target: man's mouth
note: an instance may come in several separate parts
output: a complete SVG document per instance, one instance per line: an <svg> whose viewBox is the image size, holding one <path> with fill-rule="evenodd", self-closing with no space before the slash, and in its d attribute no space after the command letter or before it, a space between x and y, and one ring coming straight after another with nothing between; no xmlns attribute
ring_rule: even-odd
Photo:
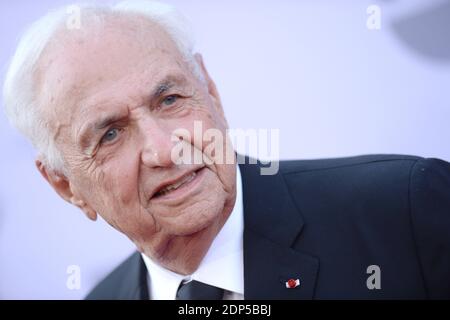
<svg viewBox="0 0 450 320"><path fill-rule="evenodd" d="M196 172L192 172L191 174L185 176L181 179L174 183L166 186L157 192L155 193L154 197L163 196L177 189L185 184L187 184L193 180L196 176L197 174Z"/></svg>
<svg viewBox="0 0 450 320"><path fill-rule="evenodd" d="M200 183L203 179L206 167L202 167L188 173L187 173L182 176L175 179L166 181L156 188L156 190L153 195L150 199L157 201L180 201L186 197L193 192L196 192L201 183Z"/></svg>

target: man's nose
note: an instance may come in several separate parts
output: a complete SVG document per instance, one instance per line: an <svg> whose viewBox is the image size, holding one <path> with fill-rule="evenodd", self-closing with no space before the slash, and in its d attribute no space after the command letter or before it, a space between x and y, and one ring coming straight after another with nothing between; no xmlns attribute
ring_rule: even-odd
<svg viewBox="0 0 450 320"><path fill-rule="evenodd" d="M143 135L144 147L142 151L141 160L143 164L149 167L169 167L173 165L171 155L174 144L171 140L171 132L169 128L162 123L154 119L146 119L143 124Z"/></svg>

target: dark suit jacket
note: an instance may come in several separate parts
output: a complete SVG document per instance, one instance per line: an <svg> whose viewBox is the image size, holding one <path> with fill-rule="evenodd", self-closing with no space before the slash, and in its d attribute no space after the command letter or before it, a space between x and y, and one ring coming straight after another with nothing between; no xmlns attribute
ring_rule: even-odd
<svg viewBox="0 0 450 320"><path fill-rule="evenodd" d="M281 162L279 173L272 176L260 176L260 165L240 164L243 186L244 212L244 294L246 299L336 299L450 298L450 164L441 160L397 155L373 155L348 158ZM146 268L139 254L135 253L109 275L88 295L87 299L148 299ZM368 289L366 282L369 275L366 268L370 265L380 266L381 289ZM300 286L294 289L287 289L285 283L290 278L300 279Z"/></svg>

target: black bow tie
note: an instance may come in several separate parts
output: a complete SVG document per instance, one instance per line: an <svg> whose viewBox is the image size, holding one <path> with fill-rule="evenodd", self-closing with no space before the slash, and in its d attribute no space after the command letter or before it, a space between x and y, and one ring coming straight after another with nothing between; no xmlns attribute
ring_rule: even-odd
<svg viewBox="0 0 450 320"><path fill-rule="evenodd" d="M209 285L194 280L179 286L176 296L177 300L223 300L224 290L210 285Z"/></svg>

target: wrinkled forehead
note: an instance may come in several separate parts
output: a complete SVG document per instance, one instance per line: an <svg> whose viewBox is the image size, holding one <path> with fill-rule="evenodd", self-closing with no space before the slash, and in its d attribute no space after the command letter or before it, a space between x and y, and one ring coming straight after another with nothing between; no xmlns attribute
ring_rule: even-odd
<svg viewBox="0 0 450 320"><path fill-rule="evenodd" d="M175 72L184 69L183 58L175 43L163 28L157 24L142 17L137 16L133 18L118 16L116 17L106 17L100 21L96 20L82 24L81 29L67 30L63 28L57 32L54 38L44 51L38 66L36 83L38 83L36 93L44 115L53 118L47 120L59 123L67 122L71 123L78 112L82 112L81 101L92 100L93 96L108 90L115 92L134 84L144 78L149 82L156 81L161 74L170 69Z"/></svg>

